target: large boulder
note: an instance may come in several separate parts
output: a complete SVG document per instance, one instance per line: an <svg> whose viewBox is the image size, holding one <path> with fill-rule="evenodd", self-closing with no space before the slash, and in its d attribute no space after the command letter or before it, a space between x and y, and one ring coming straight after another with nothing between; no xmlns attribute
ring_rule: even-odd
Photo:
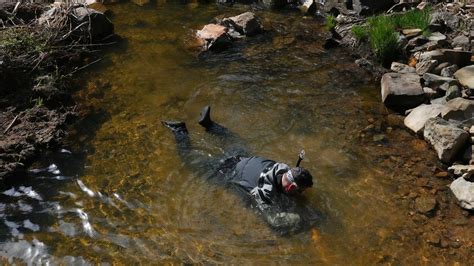
<svg viewBox="0 0 474 266"><path fill-rule="evenodd" d="M197 31L196 37L202 48L202 51L207 51L211 50L218 51L223 50L229 47L232 43L232 39L228 32L228 28L224 26L216 24L209 24L204 26L201 30Z"/></svg>
<svg viewBox="0 0 474 266"><path fill-rule="evenodd" d="M450 188L453 193L458 200L461 207L465 209L472 210L474 210L474 183L467 180L463 177L460 177L451 183Z"/></svg>
<svg viewBox="0 0 474 266"><path fill-rule="evenodd" d="M443 105L439 104L432 104L430 105L422 104L411 111L409 115L404 119L404 123L406 127L407 127L417 134L421 134L422 133L426 123L429 118L438 117L441 112Z"/></svg>
<svg viewBox="0 0 474 266"><path fill-rule="evenodd" d="M261 23L254 13L250 12L246 12L234 17L225 18L221 21L223 25L233 29L242 35L251 36L255 35L263 31L263 27Z"/></svg>
<svg viewBox="0 0 474 266"><path fill-rule="evenodd" d="M461 121L469 119L474 117L474 101L458 97L458 98L453 99L446 103L443 108L441 115L444 119L448 120L452 119L453 120Z"/></svg>
<svg viewBox="0 0 474 266"><path fill-rule="evenodd" d="M454 77L459 80L459 81L461 84L462 85L469 88L470 89L474 89L474 65L472 65L460 69L454 73Z"/></svg>
<svg viewBox="0 0 474 266"><path fill-rule="evenodd" d="M422 103L425 99L424 92L420 83L420 78L417 74L399 73L387 73L382 76L381 83L381 87L382 101L389 107L401 111L415 107Z"/></svg>
<svg viewBox="0 0 474 266"><path fill-rule="evenodd" d="M114 33L114 26L110 20L102 13L90 8L88 8L81 6L73 8L70 14L73 28L74 26L73 36L83 41L99 41L104 38Z"/></svg>
<svg viewBox="0 0 474 266"><path fill-rule="evenodd" d="M469 138L469 134L465 131L457 127L457 125L438 117L428 119L425 125L424 134L424 138L433 146L437 153L438 157L442 162L446 163L450 163L467 142Z"/></svg>

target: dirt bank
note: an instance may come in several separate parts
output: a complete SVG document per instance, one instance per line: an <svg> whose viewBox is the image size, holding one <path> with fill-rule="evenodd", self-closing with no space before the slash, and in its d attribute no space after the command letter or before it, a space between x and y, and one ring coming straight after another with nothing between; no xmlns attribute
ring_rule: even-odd
<svg viewBox="0 0 474 266"><path fill-rule="evenodd" d="M0 7L1 30L0 45L0 136L0 179L21 175L38 156L61 146L66 133L66 126L76 119L76 105L70 96L74 89L71 81L74 74L95 62L91 52L101 46L106 41L110 42L113 35L113 26L103 14L81 6L55 6L21 3L2 3Z"/></svg>

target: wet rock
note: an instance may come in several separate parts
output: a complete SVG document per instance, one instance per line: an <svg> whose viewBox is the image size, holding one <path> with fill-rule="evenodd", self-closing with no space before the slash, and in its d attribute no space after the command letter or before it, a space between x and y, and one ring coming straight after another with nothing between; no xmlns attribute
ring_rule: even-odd
<svg viewBox="0 0 474 266"><path fill-rule="evenodd" d="M460 177L451 183L450 188L453 193L458 200L461 207L468 210L474 210L474 183L469 181L462 177Z"/></svg>
<svg viewBox="0 0 474 266"><path fill-rule="evenodd" d="M438 63L438 61L436 60L425 60L427 61L422 61L417 64L416 67L416 72L418 75L422 75L426 73L430 72L435 68Z"/></svg>
<svg viewBox="0 0 474 266"><path fill-rule="evenodd" d="M428 38L429 41L441 41L446 40L446 36L443 34L439 32L433 32Z"/></svg>
<svg viewBox="0 0 474 266"><path fill-rule="evenodd" d="M86 41L88 40L97 41L110 35L114 33L114 27L110 20L102 13L90 8L80 6L73 9L72 10L70 15L73 22L73 27L75 27L74 33L73 35L77 38Z"/></svg>
<svg viewBox="0 0 474 266"><path fill-rule="evenodd" d="M452 47L457 48L455 47L459 47L463 49L464 50L469 50L470 44L469 38L463 35L462 35L455 37L452 41Z"/></svg>
<svg viewBox="0 0 474 266"><path fill-rule="evenodd" d="M440 75L444 77L448 77L452 78L455 72L459 69L457 65L453 65L446 67L441 70Z"/></svg>
<svg viewBox="0 0 474 266"><path fill-rule="evenodd" d="M443 58L445 62L449 62L458 66L459 67L463 67L469 65L471 61L472 54L473 53L469 51L465 51L450 49L443 49L442 52L444 54L444 58Z"/></svg>
<svg viewBox="0 0 474 266"><path fill-rule="evenodd" d="M263 27L261 23L254 13L250 12L246 12L237 16L226 18L221 21L226 26L233 29L243 35L249 36L253 36L263 31Z"/></svg>
<svg viewBox="0 0 474 266"><path fill-rule="evenodd" d="M232 38L227 34L228 28L221 25L215 24L209 24L204 26L201 30L197 31L196 36L202 48L202 51L206 51L210 50L219 51L223 50L231 46L232 42Z"/></svg>
<svg viewBox="0 0 474 266"><path fill-rule="evenodd" d="M429 99L436 98L436 97L438 94L438 92L428 87L423 87L423 90L425 94Z"/></svg>
<svg viewBox="0 0 474 266"><path fill-rule="evenodd" d="M427 104L423 104L412 110L412 112L405 118L404 123L406 127L407 127L417 134L422 134L426 122L429 118L438 117L441 112L443 105L437 104L425 105Z"/></svg>
<svg viewBox="0 0 474 266"><path fill-rule="evenodd" d="M409 40L404 48L404 50L409 51L413 50L416 47L422 46L423 45L429 42L429 41L425 36L421 35L416 37L415 37Z"/></svg>
<svg viewBox="0 0 474 266"><path fill-rule="evenodd" d="M420 76L414 74L387 73L382 76L381 83L381 87L382 101L389 107L398 110L404 110L415 107L422 103L424 101L425 97L423 90L420 84Z"/></svg>
<svg viewBox="0 0 474 266"><path fill-rule="evenodd" d="M474 117L474 101L465 99L463 98L455 98L445 104L441 113L441 115L444 119L448 120L452 119L453 120L461 121L472 118Z"/></svg>
<svg viewBox="0 0 474 266"><path fill-rule="evenodd" d="M450 88L449 87L449 86L458 84L458 82L456 79L445 77L440 76L429 73L426 73L423 75L424 85L435 89L438 88L442 87L442 85L446 84L446 89Z"/></svg>
<svg viewBox="0 0 474 266"><path fill-rule="evenodd" d="M314 0L302 0L301 2L300 0L300 4L298 7L299 10L304 14L314 14L316 11L316 2L315 4Z"/></svg>
<svg viewBox="0 0 474 266"><path fill-rule="evenodd" d="M465 174L474 174L474 165L464 165L456 164L449 167L448 170L449 173L459 177L464 175Z"/></svg>
<svg viewBox="0 0 474 266"><path fill-rule="evenodd" d="M417 212L422 214L429 215L427 216L432 215L437 205L437 201L434 197L429 195L427 195L416 198L415 203L415 208Z"/></svg>
<svg viewBox="0 0 474 266"><path fill-rule="evenodd" d="M440 244L441 239L439 235L435 233L430 233L427 235L426 242L428 243L435 246L439 246Z"/></svg>
<svg viewBox="0 0 474 266"><path fill-rule="evenodd" d="M474 89L474 65L472 65L460 69L454 73L454 77L459 80L460 84L470 89Z"/></svg>
<svg viewBox="0 0 474 266"><path fill-rule="evenodd" d="M423 135L425 139L432 145L437 153L438 157L442 162L447 163L451 162L462 148L467 142L470 135L465 131L459 128L454 124L438 117L427 119Z"/></svg>
<svg viewBox="0 0 474 266"><path fill-rule="evenodd" d="M416 73L416 72L415 68L412 67L405 64L400 63L396 62L392 62L391 66L391 70L398 73Z"/></svg>

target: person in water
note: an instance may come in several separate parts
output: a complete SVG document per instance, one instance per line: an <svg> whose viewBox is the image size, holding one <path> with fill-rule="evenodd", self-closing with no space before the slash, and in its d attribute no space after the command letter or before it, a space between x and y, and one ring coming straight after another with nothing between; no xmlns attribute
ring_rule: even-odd
<svg viewBox="0 0 474 266"><path fill-rule="evenodd" d="M162 121L162 124L170 129L174 135L180 157L187 165L195 170L212 167L216 170L213 175L215 179L223 181L236 187L251 200L252 204L265 219L271 227L283 233L299 230L302 222L300 215L289 210L294 209L291 205L291 197L298 195L313 185L312 176L308 170L302 167L291 167L286 164L256 156L250 156L241 139L226 128L211 120L210 113L210 106L205 106L198 123L205 128L207 132L222 138L226 144L234 145L234 148L227 148L227 158L223 160L214 159L204 155L192 147L187 128L185 122L175 121Z"/></svg>

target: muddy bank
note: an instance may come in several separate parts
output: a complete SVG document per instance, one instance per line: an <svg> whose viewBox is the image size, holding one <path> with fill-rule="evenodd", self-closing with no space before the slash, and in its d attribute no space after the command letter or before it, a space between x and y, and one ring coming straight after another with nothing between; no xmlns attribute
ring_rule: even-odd
<svg viewBox="0 0 474 266"><path fill-rule="evenodd" d="M1 127L0 154L0 179L21 175L37 157L60 147L66 134L66 127L77 118L76 104L70 96L75 89L72 79L77 72L93 64L96 59L91 53L101 48L103 43L116 41L113 34L113 25L103 14L81 6L56 6L21 3L3 3L0 7L1 30L0 47L0 123Z"/></svg>

